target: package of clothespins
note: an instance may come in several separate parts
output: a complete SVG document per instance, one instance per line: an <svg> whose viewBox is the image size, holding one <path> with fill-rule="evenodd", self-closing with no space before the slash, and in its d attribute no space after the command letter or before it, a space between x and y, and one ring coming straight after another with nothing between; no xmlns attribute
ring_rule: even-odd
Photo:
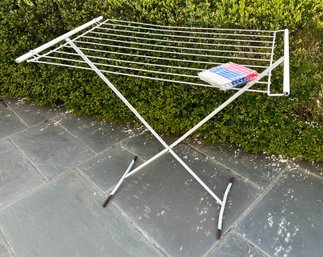
<svg viewBox="0 0 323 257"><path fill-rule="evenodd" d="M253 80L257 78L258 74L255 70L250 69L242 65L231 62L226 63L198 73L199 78L204 81L213 86L225 91L226 90L244 85Z"/></svg>

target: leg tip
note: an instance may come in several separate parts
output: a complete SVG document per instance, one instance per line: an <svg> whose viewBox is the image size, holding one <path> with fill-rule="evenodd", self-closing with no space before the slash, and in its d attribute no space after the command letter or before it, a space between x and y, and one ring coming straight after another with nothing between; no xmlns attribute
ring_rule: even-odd
<svg viewBox="0 0 323 257"><path fill-rule="evenodd" d="M234 177L231 177L229 181L229 183L233 183L235 179Z"/></svg>
<svg viewBox="0 0 323 257"><path fill-rule="evenodd" d="M216 237L218 241L221 237L221 233L222 235L221 229L218 229L217 232L217 236Z"/></svg>
<svg viewBox="0 0 323 257"><path fill-rule="evenodd" d="M114 195L109 195L102 205L103 209L104 208L106 207L113 196Z"/></svg>

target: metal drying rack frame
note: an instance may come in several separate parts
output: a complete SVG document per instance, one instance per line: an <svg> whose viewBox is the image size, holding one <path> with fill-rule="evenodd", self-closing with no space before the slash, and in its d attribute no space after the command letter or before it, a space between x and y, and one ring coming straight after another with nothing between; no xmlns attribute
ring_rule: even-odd
<svg viewBox="0 0 323 257"><path fill-rule="evenodd" d="M137 172L166 153L170 153L216 201L221 206L218 219L217 234L218 240L221 235L224 210L234 178L230 178L222 199L215 194L172 149L184 140L232 102L245 92L265 93L269 96L287 96L290 92L289 61L289 38L288 29L280 30L263 30L211 28L167 26L110 19L105 20L100 16L49 42L17 58L15 62L20 63L26 61L94 71L124 103L163 146L163 150L136 168L131 170L136 157L131 161L130 165L103 205L105 207L125 179ZM233 61L258 71L259 77L240 88L233 88L236 92L183 135L170 145L166 143L110 81L105 74L112 74L175 83L197 86L212 86L198 80L198 72L229 61ZM281 92L272 93L271 86L272 71L282 63L284 64L283 73L283 84ZM277 35L283 33L282 56L275 61L274 57ZM81 34L80 32L90 27L87 31ZM255 85L259 86L256 88L250 88ZM53 47L60 43L57 47Z"/></svg>

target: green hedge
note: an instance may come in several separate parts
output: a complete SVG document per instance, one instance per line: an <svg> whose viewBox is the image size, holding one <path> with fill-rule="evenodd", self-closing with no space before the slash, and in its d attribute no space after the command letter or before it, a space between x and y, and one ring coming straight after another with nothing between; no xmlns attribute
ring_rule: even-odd
<svg viewBox="0 0 323 257"><path fill-rule="evenodd" d="M94 115L110 120L129 123L135 120L134 115L120 102L100 79L91 72L44 65L23 63L18 65L14 62L16 57L91 19L100 15L108 17L161 24L240 28L271 29L281 29L286 27L290 29L291 87L291 96L271 98L264 95L248 94L243 95L197 132L208 142L222 142L236 144L248 151L274 153L311 160L323 160L322 75L322 45L323 25L322 18L323 8L321 0L286 1L282 0L265 1L261 0L210 0L206 1L180 0L101 0L96 1L86 0L2 0L0 4L0 94L6 96L25 97L40 104L63 105L77 113ZM112 80L157 131L166 134L182 134L228 97L232 93L222 93L218 90L174 85L161 82L159 87L152 87L150 81L111 76Z"/></svg>

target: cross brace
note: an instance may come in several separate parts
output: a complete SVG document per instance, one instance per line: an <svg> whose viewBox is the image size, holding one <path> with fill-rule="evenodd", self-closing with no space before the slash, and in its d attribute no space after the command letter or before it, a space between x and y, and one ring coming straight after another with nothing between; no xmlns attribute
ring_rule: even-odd
<svg viewBox="0 0 323 257"><path fill-rule="evenodd" d="M173 150L173 148L184 140L213 117L241 95L248 89L284 61L284 57L282 57L275 62L260 74L257 79L247 84L219 106L187 132L170 145L168 145L137 111L125 97L120 92L91 61L77 46L71 39L67 37L66 41L89 66L109 87L136 116L142 123L155 137L164 147L165 149L160 152L133 170L131 172L129 167L113 191L114 193L125 179L137 172L150 163L162 156L168 152L184 167L205 190L214 198L221 207L218 222L218 234L217 238L219 239L221 235L223 214L227 200L228 194L231 188L233 182L233 178L230 178L222 200L200 179L197 175ZM107 202L105 202L105 206L112 196L110 195Z"/></svg>

